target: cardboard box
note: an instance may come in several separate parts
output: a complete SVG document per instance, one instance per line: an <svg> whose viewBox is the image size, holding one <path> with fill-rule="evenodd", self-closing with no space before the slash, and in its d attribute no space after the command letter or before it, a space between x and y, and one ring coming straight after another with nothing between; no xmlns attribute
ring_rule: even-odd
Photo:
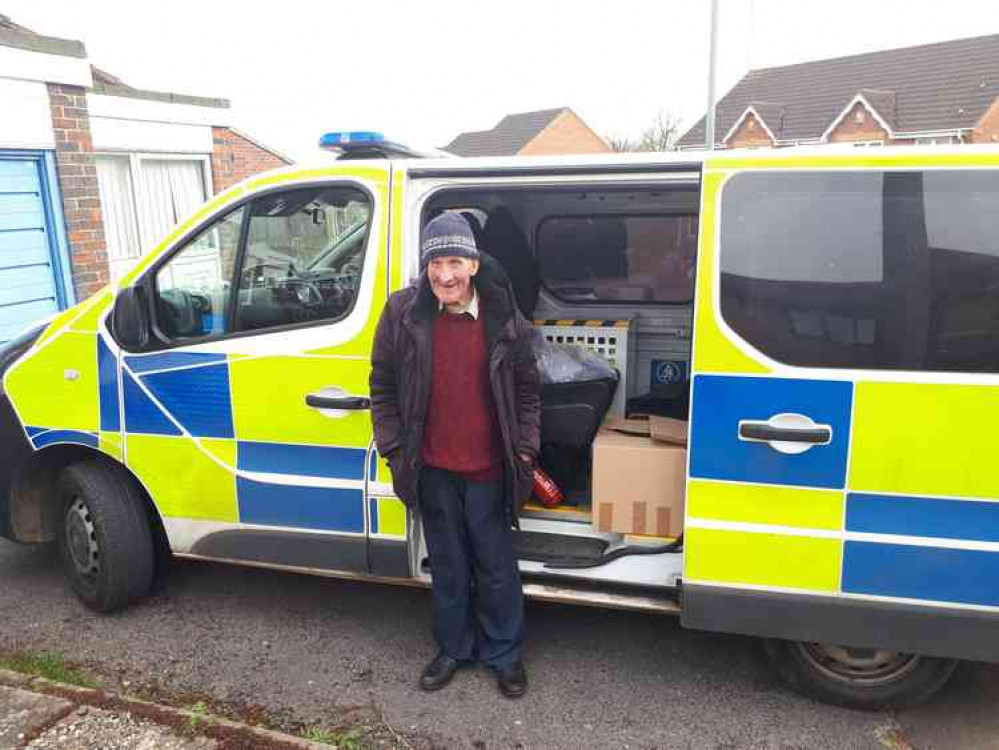
<svg viewBox="0 0 999 750"><path fill-rule="evenodd" d="M650 437L623 434L605 427L599 431L593 445L592 501L594 526L597 531L672 537L682 533L685 488L686 448L675 444L654 441Z"/></svg>
<svg viewBox="0 0 999 750"><path fill-rule="evenodd" d="M657 416L624 419L615 417L608 417L603 424L604 428L628 435L641 436L649 436L654 440L683 446L687 445L688 421Z"/></svg>
<svg viewBox="0 0 999 750"><path fill-rule="evenodd" d="M688 426L688 421L658 416L651 416L649 420L650 428L650 433L653 440L687 446Z"/></svg>
<svg viewBox="0 0 999 750"><path fill-rule="evenodd" d="M649 420L645 417L628 419L610 416L604 422L601 427L605 429L625 434L637 436L650 436L651 432L651 428Z"/></svg>

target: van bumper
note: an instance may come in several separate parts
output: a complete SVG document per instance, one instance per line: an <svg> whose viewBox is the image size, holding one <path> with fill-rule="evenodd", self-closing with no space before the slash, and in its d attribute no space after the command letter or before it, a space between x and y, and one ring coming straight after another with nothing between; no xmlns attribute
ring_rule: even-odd
<svg viewBox="0 0 999 750"><path fill-rule="evenodd" d="M683 584L681 623L687 628L807 642L823 642L863 648L880 648L900 652L940 657L999 662L999 614L983 611L877 601L727 589L719 587Z"/></svg>

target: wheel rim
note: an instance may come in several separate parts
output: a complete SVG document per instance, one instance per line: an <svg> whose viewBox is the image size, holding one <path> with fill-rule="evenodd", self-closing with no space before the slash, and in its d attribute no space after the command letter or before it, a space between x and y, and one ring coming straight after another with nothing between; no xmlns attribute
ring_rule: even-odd
<svg viewBox="0 0 999 750"><path fill-rule="evenodd" d="M825 643L795 643L801 655L819 671L836 681L853 685L861 684L871 686L889 683L900 679L915 669L922 660L919 656L880 649L866 648L857 648Z"/></svg>
<svg viewBox="0 0 999 750"><path fill-rule="evenodd" d="M90 512L83 500L77 497L72 500L67 510L65 518L65 530L66 546L69 553L69 557L77 574L88 581L93 581L97 576L100 570L99 550L95 527L92 521Z"/></svg>

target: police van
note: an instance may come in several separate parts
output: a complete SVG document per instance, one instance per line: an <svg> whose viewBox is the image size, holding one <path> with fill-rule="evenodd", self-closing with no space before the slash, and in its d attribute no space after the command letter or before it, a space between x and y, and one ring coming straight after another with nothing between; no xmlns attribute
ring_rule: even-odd
<svg viewBox="0 0 999 750"><path fill-rule="evenodd" d="M676 615L686 628L760 636L780 673L800 690L826 701L860 708L922 701L946 682L959 659L999 661L999 150L986 147L791 150L550 158L425 158L374 138L332 138L343 158L314 168L293 167L256 176L216 196L149 253L120 282L0 348L0 535L21 543L57 542L73 590L93 610L112 611L149 592L157 561L169 556L426 586L431 578L419 523L393 494L390 472L373 445L368 383L372 337L386 298L417 277L420 226L441 211L459 211L510 277L521 308L551 342L579 343L613 359L621 377L611 401L596 417L667 407L689 422L679 485L686 496L680 522L609 532L586 495L593 485L586 442L560 454L577 501L552 508L529 502L521 514L517 548L528 597ZM610 480L623 493L643 479L624 472Z"/></svg>

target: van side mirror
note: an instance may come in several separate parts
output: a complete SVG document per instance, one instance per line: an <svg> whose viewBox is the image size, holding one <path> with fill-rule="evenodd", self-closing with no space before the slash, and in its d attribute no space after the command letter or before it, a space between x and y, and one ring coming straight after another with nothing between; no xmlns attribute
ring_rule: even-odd
<svg viewBox="0 0 999 750"><path fill-rule="evenodd" d="M111 320L111 331L114 337L123 348L132 350L143 349L148 344L150 333L149 314L145 288L140 285L121 290L116 298Z"/></svg>

